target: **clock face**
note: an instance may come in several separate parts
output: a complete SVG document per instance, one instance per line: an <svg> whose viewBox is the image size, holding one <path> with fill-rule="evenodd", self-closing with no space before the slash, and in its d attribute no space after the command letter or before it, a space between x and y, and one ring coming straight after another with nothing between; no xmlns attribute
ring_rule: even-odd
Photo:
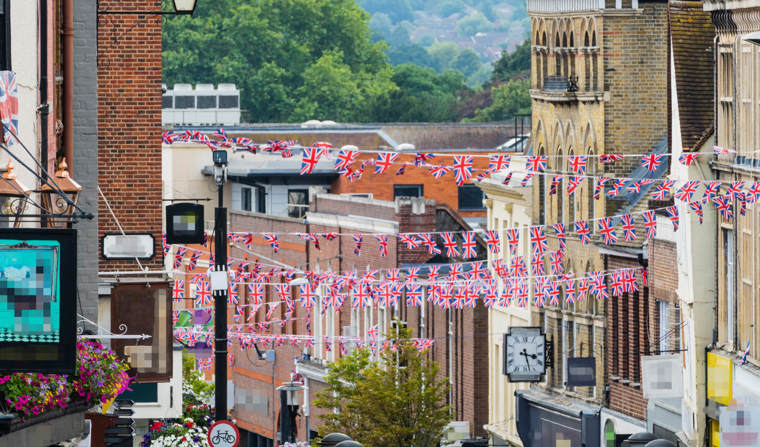
<svg viewBox="0 0 760 447"><path fill-rule="evenodd" d="M509 375L512 382L523 381L540 381L542 376L546 371L546 338L539 328L511 328L509 333L505 335L505 361L504 370L505 374Z"/></svg>

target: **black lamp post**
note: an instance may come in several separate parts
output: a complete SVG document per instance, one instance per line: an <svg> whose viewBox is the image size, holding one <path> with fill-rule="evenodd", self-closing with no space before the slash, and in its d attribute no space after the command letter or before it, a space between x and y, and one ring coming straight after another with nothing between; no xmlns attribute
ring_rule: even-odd
<svg viewBox="0 0 760 447"><path fill-rule="evenodd" d="M227 419L227 292L227 286L223 290L215 291L215 408L215 417L217 421ZM212 155L214 164L214 177L218 190L218 206L215 210L215 224L214 228L215 242L215 271L224 273L227 280L227 211L223 204L224 184L226 180L228 159L226 150L215 150Z"/></svg>
<svg viewBox="0 0 760 447"><path fill-rule="evenodd" d="M144 15L192 15L196 7L197 0L173 0L173 11L165 11L161 10L157 11L130 11L108 10L98 11L99 14L118 14L123 15L127 14Z"/></svg>
<svg viewBox="0 0 760 447"><path fill-rule="evenodd" d="M296 418L299 406L299 398L298 393L305 389L302 383L290 381L285 383L276 389L280 391L281 410L280 408L280 424L281 442L295 443L297 440L297 431Z"/></svg>

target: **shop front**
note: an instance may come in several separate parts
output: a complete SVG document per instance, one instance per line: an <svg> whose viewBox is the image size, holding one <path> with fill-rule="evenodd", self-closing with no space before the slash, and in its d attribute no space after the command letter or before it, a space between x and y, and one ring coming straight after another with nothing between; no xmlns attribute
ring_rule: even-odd
<svg viewBox="0 0 760 447"><path fill-rule="evenodd" d="M522 390L516 392L517 404L517 430L525 447L600 447L600 407L589 405L583 402L563 396L537 390Z"/></svg>
<svg viewBox="0 0 760 447"><path fill-rule="evenodd" d="M735 445L750 446L760 446L760 368L749 363L745 364L735 355L718 351L707 353L707 401L706 414L708 418L708 430L710 434L710 446L731 446Z"/></svg>

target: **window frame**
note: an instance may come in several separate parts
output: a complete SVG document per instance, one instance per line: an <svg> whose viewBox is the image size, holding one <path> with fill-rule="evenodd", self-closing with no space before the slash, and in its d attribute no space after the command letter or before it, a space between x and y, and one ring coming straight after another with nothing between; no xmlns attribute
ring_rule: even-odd
<svg viewBox="0 0 760 447"><path fill-rule="evenodd" d="M484 192L477 185L469 184L465 184L457 187L457 196L458 194L457 207L458 211L481 211L486 209L485 205L482 203L485 196ZM462 201L462 192L467 189L478 190L480 194L480 199L479 206L475 207L463 206Z"/></svg>
<svg viewBox="0 0 760 447"><path fill-rule="evenodd" d="M424 184L393 184L393 197L394 201L397 197L424 197ZM417 191L417 195L411 196L413 195L399 194L397 193L397 189L402 189L407 188L411 189L416 187Z"/></svg>
<svg viewBox="0 0 760 447"><path fill-rule="evenodd" d="M0 6L2 18L0 18L0 22L2 25L2 29L0 31L4 40L2 47L2 51L0 51L0 70L8 71L12 71L12 62L11 55L12 51L11 40L11 0L0 0Z"/></svg>
<svg viewBox="0 0 760 447"><path fill-rule="evenodd" d="M292 189L287 189L287 209L288 217L300 219L305 218L306 214L308 210L309 202L309 190L301 188L296 188ZM291 202L291 193L304 193L305 203L297 203ZM291 211L295 209L299 209L303 211L296 214Z"/></svg>

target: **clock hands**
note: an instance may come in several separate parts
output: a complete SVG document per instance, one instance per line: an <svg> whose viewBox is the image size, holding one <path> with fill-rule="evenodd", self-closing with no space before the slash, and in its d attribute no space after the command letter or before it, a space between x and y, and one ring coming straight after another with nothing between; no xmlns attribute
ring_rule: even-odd
<svg viewBox="0 0 760 447"><path fill-rule="evenodd" d="M523 355L525 358L526 363L529 367L530 365L528 358L537 359L537 355L535 354L528 354L526 348L523 348L522 352L520 352L520 355Z"/></svg>

